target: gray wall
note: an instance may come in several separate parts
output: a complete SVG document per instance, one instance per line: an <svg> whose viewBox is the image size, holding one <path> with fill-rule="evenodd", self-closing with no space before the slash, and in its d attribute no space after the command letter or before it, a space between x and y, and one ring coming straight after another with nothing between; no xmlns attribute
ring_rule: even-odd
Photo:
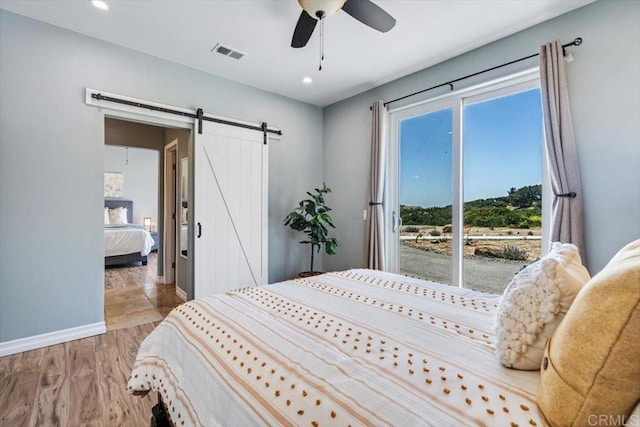
<svg viewBox="0 0 640 427"><path fill-rule="evenodd" d="M202 107L206 112L254 122L265 122L283 128L283 139L270 145L269 248L269 281L276 281L293 276L306 265L306 253L299 253L295 235L283 229L282 220L305 191L322 181L322 112L320 108L275 95L10 13L0 10L0 342L103 321L103 224L100 216L103 204L104 111L83 104L86 87L189 108Z"/></svg>
<svg viewBox="0 0 640 427"><path fill-rule="evenodd" d="M334 208L334 219L339 230L337 236L342 243L337 256L325 257L324 269L328 271L363 266L365 262L365 223L362 219L362 212L368 204L367 193L370 153L370 131L371 121L369 107L375 99L388 100L536 52L540 44L559 38L565 43L579 36L585 40L581 47L573 48L575 61L567 65L569 89L584 196L588 267L592 275L600 270L622 245L640 237L640 85L640 2L624 1L599 1L448 61L327 107L324 111L324 179L334 190L328 201ZM509 72L537 66L535 60L512 67ZM479 83L477 79L465 81L465 85ZM447 90L430 92L430 97ZM499 72L481 78L498 77Z"/></svg>
<svg viewBox="0 0 640 427"><path fill-rule="evenodd" d="M106 145L104 155L104 172L115 172L123 174L123 199L133 200L133 222L142 226L144 217L150 217L155 225L158 219L158 169L159 153L155 150L130 147L125 147Z"/></svg>

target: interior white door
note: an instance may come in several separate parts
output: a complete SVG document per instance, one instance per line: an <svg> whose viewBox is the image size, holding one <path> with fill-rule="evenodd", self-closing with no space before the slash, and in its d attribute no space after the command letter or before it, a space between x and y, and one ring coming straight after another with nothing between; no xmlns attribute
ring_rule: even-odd
<svg viewBox="0 0 640 427"><path fill-rule="evenodd" d="M205 121L201 133L194 132L194 195L193 206L194 242L194 297L198 298L248 286L255 286L267 283L268 170L268 146L263 143L263 134L257 131Z"/></svg>

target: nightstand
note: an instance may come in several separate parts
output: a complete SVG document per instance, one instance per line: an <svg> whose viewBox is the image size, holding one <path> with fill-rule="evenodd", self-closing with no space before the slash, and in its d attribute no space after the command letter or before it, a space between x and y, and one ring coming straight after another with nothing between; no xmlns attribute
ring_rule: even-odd
<svg viewBox="0 0 640 427"><path fill-rule="evenodd" d="M158 248L158 232L156 231L151 231L150 234L154 241L154 243L151 249L151 252L157 252Z"/></svg>

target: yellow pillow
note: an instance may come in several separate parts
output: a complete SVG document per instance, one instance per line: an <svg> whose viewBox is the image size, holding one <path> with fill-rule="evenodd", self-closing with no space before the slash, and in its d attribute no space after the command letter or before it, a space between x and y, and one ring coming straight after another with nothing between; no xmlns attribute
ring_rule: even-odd
<svg viewBox="0 0 640 427"><path fill-rule="evenodd" d="M636 240L619 251L602 271L592 278L578 294L566 316L547 343L541 369L541 378L537 394L538 407L551 426L596 425L601 419L626 421L640 397L640 240Z"/></svg>

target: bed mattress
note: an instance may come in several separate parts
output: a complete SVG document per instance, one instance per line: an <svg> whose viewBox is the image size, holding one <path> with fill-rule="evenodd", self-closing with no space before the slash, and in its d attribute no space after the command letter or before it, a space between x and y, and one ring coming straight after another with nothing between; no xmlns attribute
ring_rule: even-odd
<svg viewBox="0 0 640 427"><path fill-rule="evenodd" d="M502 367L494 354L494 316L500 296L490 295L378 271L352 270L257 287L252 287L188 302L176 308L142 343L128 385L130 393L143 394L151 390L160 392L175 425L208 425L240 426L259 425L374 425L378 426L543 425L534 400L539 373L512 370Z"/></svg>
<svg viewBox="0 0 640 427"><path fill-rule="evenodd" d="M126 225L112 226L105 226L105 233L104 237L105 243L105 257L129 254L140 252L142 256L148 255L154 245L154 241L149 232L144 227L131 224Z"/></svg>

